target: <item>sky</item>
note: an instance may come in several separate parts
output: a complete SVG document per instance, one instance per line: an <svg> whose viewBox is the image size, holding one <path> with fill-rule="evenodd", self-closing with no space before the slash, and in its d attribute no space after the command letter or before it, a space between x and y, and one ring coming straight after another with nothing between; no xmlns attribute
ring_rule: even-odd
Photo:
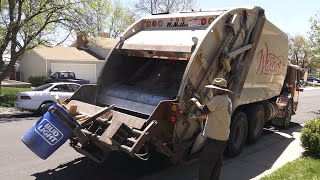
<svg viewBox="0 0 320 180"><path fill-rule="evenodd" d="M265 10L265 14L268 20L277 26L282 30L292 36L299 34L302 35L307 36L310 29L310 24L309 19L317 13L320 9L320 0L259 0L198 0L199 8L204 9L211 9L231 7L246 6L260 6Z"/></svg>

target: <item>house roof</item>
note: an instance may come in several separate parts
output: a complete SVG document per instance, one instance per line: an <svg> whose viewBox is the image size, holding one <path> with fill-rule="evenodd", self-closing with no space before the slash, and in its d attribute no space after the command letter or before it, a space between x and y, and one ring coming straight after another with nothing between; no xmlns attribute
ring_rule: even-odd
<svg viewBox="0 0 320 180"><path fill-rule="evenodd" d="M119 40L114 38L97 37L96 37L93 37L89 39L89 45L96 45L102 47L102 48L111 49L116 45Z"/></svg>
<svg viewBox="0 0 320 180"><path fill-rule="evenodd" d="M54 47L38 47L33 49L32 51L33 51L44 59L49 60L58 60L67 61L65 60L72 61L101 61L84 51L78 49L74 47L64 47L56 46Z"/></svg>
<svg viewBox="0 0 320 180"><path fill-rule="evenodd" d="M117 44L118 40L118 39L113 38L99 37L89 37L88 40L88 45L95 46L99 46L106 49L111 49ZM77 40L76 40L68 47L77 47Z"/></svg>

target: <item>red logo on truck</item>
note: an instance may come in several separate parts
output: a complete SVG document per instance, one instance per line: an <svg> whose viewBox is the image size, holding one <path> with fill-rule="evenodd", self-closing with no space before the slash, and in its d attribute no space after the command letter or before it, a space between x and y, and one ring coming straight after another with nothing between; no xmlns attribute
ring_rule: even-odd
<svg viewBox="0 0 320 180"><path fill-rule="evenodd" d="M265 48L261 49L257 54L257 59L259 60L259 64L258 69L256 73L258 75L269 74L273 74L280 75L283 71L285 66L286 66L284 57L282 56L278 56L274 54L269 52L268 46L265 42Z"/></svg>

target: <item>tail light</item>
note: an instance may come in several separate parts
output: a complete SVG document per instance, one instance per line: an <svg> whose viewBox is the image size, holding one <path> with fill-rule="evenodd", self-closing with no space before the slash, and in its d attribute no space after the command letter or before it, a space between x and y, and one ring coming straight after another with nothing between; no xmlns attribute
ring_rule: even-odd
<svg viewBox="0 0 320 180"><path fill-rule="evenodd" d="M27 99L31 99L31 97L27 96L20 96L20 99L27 100Z"/></svg>
<svg viewBox="0 0 320 180"><path fill-rule="evenodd" d="M178 117L183 113L183 110L178 107L178 104L171 104L170 107L171 112L170 114L171 116L170 115L170 120L173 124L174 123L176 122Z"/></svg>

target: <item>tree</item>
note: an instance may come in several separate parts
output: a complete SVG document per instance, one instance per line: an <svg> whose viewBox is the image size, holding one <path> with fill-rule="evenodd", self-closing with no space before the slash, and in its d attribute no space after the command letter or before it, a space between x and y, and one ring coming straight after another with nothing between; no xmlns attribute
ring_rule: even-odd
<svg viewBox="0 0 320 180"><path fill-rule="evenodd" d="M107 25L107 27L109 34L110 37L114 38L120 35L127 28L133 23L134 23L137 18L136 17L133 12L132 12L127 8L125 8L120 0L115 0L112 6Z"/></svg>
<svg viewBox="0 0 320 180"><path fill-rule="evenodd" d="M100 32L101 32L107 29L107 25L109 20L109 16L112 8L112 5L109 0L85 0L78 3L74 3L72 4L72 8L68 9L64 12L66 17L73 17L72 20L68 21L65 25L71 29L79 33L85 34L87 36L91 35L92 36L98 36Z"/></svg>
<svg viewBox="0 0 320 180"><path fill-rule="evenodd" d="M10 53L10 62L0 75L0 83L5 78L8 73L13 67L19 57L28 50L29 50L41 44L45 44L51 40L49 35L55 28L57 23L64 23L68 21L68 17L64 16L63 11L71 7L69 6L75 3L68 0L1 0L0 3L0 63L0 69L4 67L4 56L6 52Z"/></svg>
<svg viewBox="0 0 320 180"><path fill-rule="evenodd" d="M300 35L295 35L297 36L289 37L289 60L290 60L292 64L298 65L303 68L306 68L312 65L312 55L310 47L310 43L304 36Z"/></svg>
<svg viewBox="0 0 320 180"><path fill-rule="evenodd" d="M318 69L320 66L320 11L318 11L314 16L310 18L310 21L311 25L309 34L310 44L310 50L313 56L313 63L316 69Z"/></svg>
<svg viewBox="0 0 320 180"><path fill-rule="evenodd" d="M196 6L197 0L139 0L134 3L135 10L142 13L152 14L163 13L169 13L187 10L190 10Z"/></svg>

